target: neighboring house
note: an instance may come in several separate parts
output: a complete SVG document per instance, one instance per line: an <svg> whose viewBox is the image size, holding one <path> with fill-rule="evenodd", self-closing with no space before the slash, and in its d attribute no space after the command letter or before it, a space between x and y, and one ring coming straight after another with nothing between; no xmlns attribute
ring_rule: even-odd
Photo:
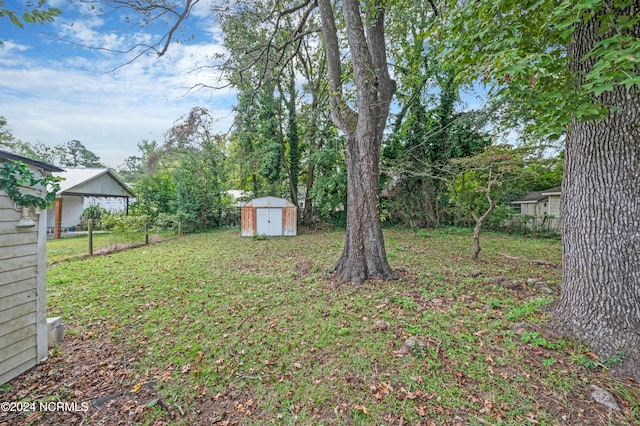
<svg viewBox="0 0 640 426"><path fill-rule="evenodd" d="M536 230L559 230L560 207L561 187L556 187L545 190L532 192L517 200L510 203L519 206L520 212L512 218L512 223L521 223L529 229Z"/></svg>
<svg viewBox="0 0 640 426"><path fill-rule="evenodd" d="M4 191L0 190L0 384L3 384L39 363L47 357L48 339L48 328L46 314L46 219L47 212L31 207L18 207L7 195ZM42 162L0 151L0 163L10 160L15 160L27 164L34 175L38 178L63 169ZM42 195L45 188L39 187L21 187L20 192Z"/></svg>
<svg viewBox="0 0 640 426"><path fill-rule="evenodd" d="M72 229L76 229L81 223L81 217L85 208L91 205L100 205L109 211L128 211L129 198L136 197L130 188L108 169L84 168L77 169L67 168L62 172L53 174L65 179L60 182L60 190L57 196L55 206L49 211L48 230L54 234L54 238L60 238L62 232Z"/></svg>

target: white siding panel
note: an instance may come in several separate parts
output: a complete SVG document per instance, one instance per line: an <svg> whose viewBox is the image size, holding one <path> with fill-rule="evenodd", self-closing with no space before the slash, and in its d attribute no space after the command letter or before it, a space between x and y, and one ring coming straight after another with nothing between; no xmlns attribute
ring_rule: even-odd
<svg viewBox="0 0 640 426"><path fill-rule="evenodd" d="M22 245L20 246L0 246L0 260L7 259L14 257L20 257L29 255L34 253L34 245Z"/></svg>
<svg viewBox="0 0 640 426"><path fill-rule="evenodd" d="M46 357L46 332L45 277L46 211L37 216L30 208L30 216L36 223L35 227L20 230L16 226L22 215L22 209L16 210L14 202L1 192L0 197L0 385L8 381L37 364L38 360ZM24 193L40 193L33 189L26 189Z"/></svg>
<svg viewBox="0 0 640 426"><path fill-rule="evenodd" d="M21 219L20 218L19 216L14 219L8 220L0 220L0 234L6 234L15 233L17 228L16 227L17 222ZM0 211L0 215L3 215L6 211L7 210L3 211Z"/></svg>
<svg viewBox="0 0 640 426"><path fill-rule="evenodd" d="M5 222L16 222L20 219L21 215L21 210L16 210L13 205L8 205L9 203L5 203L8 204L4 207L0 207L0 221ZM0 200L8 201L12 204L14 202L5 197L0 197ZM12 231L16 231L15 225Z"/></svg>
<svg viewBox="0 0 640 426"><path fill-rule="evenodd" d="M2 346L0 349L0 359L5 360L15 356L29 349L34 346L33 342L36 331L35 323L31 326L23 328L12 333L12 343L8 346Z"/></svg>
<svg viewBox="0 0 640 426"><path fill-rule="evenodd" d="M36 307L35 303L28 303L22 305L16 306L1 312L0 313L0 335L3 336L27 324L34 323L36 322L36 313L35 311ZM8 344L0 338L0 346Z"/></svg>
<svg viewBox="0 0 640 426"><path fill-rule="evenodd" d="M3 260L0 264L0 273L5 273L5 272L19 269L26 268L37 265L37 255L33 254L28 256L16 257Z"/></svg>
<svg viewBox="0 0 640 426"><path fill-rule="evenodd" d="M14 209L15 205L15 203L3 192L0 196L0 209Z"/></svg>
<svg viewBox="0 0 640 426"><path fill-rule="evenodd" d="M19 281L35 278L37 273L36 270L36 265L10 271L4 272L0 275L0 285L4 285L13 283Z"/></svg>
<svg viewBox="0 0 640 426"><path fill-rule="evenodd" d="M35 247L38 241L38 234L35 227L33 231L25 232L14 233L4 234L0 234L0 246L13 246L25 244L34 244L34 254L36 250Z"/></svg>
<svg viewBox="0 0 640 426"><path fill-rule="evenodd" d="M36 292L35 288L34 288L18 293L16 293L0 299L0 321L3 316L3 312L11 308L27 303L35 302L36 298ZM35 310L35 304L34 307Z"/></svg>
<svg viewBox="0 0 640 426"><path fill-rule="evenodd" d="M34 278L8 283L4 285L0 285L0 304L3 304L2 298L8 297L17 294L37 288L36 287L36 282L35 278Z"/></svg>
<svg viewBox="0 0 640 426"><path fill-rule="evenodd" d="M69 189L70 192L92 194L103 194L128 196L128 194L119 184L106 174L103 175L84 183Z"/></svg>
<svg viewBox="0 0 640 426"><path fill-rule="evenodd" d="M3 383L31 368L36 365L36 361L37 355L35 346L34 346L0 363L0 383Z"/></svg>
<svg viewBox="0 0 640 426"><path fill-rule="evenodd" d="M35 313L31 313L16 317L10 321L3 323L0 328L0 346L2 346L2 343L5 343L9 340L2 340L7 336L16 331L30 326L35 326L36 322L36 317Z"/></svg>

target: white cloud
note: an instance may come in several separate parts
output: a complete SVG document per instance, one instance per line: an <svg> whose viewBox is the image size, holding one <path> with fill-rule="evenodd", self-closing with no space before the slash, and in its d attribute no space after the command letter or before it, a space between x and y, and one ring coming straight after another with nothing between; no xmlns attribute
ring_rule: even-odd
<svg viewBox="0 0 640 426"><path fill-rule="evenodd" d="M236 99L232 90L190 90L201 84L212 86L225 85L216 69L201 66L210 64L212 55L225 53L220 45L208 40L195 45L173 44L165 57L158 58L154 55L143 55L130 64L117 68L128 61L129 57L102 50L85 50L71 43L48 42L49 48L38 47L33 33L24 32L24 39L7 40L0 48L0 116L5 116L15 137L28 142L40 141L54 146L77 138L110 166L117 167L126 157L137 153L137 143L144 139L155 139L162 142L164 133L182 116L195 106L209 107L217 120L217 132L228 132L233 120L231 108ZM141 33L101 32L106 20L94 17L89 19L58 20L56 26L59 38L78 44L99 46L115 50L123 50L136 43L151 43L157 36ZM210 39L212 33L207 33L205 39Z"/></svg>

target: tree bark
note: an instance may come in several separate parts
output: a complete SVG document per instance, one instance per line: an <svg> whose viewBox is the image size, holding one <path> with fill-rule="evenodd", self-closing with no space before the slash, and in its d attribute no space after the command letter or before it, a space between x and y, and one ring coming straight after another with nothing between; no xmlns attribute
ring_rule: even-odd
<svg viewBox="0 0 640 426"><path fill-rule="evenodd" d="M303 217L303 223L307 226L313 225L313 202L311 196L311 190L313 186L314 181L315 165L310 163L308 167L306 182L305 202L304 206Z"/></svg>
<svg viewBox="0 0 640 426"><path fill-rule="evenodd" d="M636 85L628 89L618 86L611 92L606 92L600 98L604 103L622 108L621 112L613 112L605 120L597 122L575 122L566 139L565 173L562 190L561 211L561 225L563 244L563 274L561 295L555 314L557 323L564 332L585 342L602 360L623 358L622 362L612 364L612 372L640 380L640 91ZM598 15L588 22L580 24L575 34L575 43L568 48L572 58L582 58L603 35L598 33ZM577 73L586 74L593 65L593 60L586 61L574 60L572 65ZM629 14L639 13L631 6Z"/></svg>
<svg viewBox="0 0 640 426"><path fill-rule="evenodd" d="M473 244L472 249L471 260L478 261L481 249L480 244L480 235L483 224L490 215L495 207L495 203L489 198L490 206L486 212L481 216L477 216L473 210L469 209L475 221L473 236Z"/></svg>
<svg viewBox="0 0 640 426"><path fill-rule="evenodd" d="M387 261L381 223L377 210L379 198L379 171L380 147L392 97L395 91L395 84L388 73L384 35L384 10L379 0L365 6L366 25L363 25L359 0L342 0L347 37L354 71L358 111L354 111L343 98L341 60L334 15L330 0L317 0L321 16L327 58L332 119L347 136L346 158L347 172L347 233L343 253L336 265L336 274L339 282L351 282L358 285L367 279L397 279Z"/></svg>

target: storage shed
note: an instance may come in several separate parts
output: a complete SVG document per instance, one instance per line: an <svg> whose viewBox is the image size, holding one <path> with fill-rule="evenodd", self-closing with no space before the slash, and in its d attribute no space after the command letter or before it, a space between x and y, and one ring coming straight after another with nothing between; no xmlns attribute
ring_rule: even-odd
<svg viewBox="0 0 640 426"><path fill-rule="evenodd" d="M46 313L46 210L17 206L4 191L0 190L0 384L5 383L47 358L48 336L48 329ZM53 172L63 171L60 168L0 150L0 163L7 161L20 161L28 166L37 179ZM19 190L24 194L43 195L44 187L23 187Z"/></svg>
<svg viewBox="0 0 640 426"><path fill-rule="evenodd" d="M248 236L263 235L270 236L295 236L297 231L297 210L295 205L285 199L269 196L251 200L242 207L241 212L241 236Z"/></svg>

